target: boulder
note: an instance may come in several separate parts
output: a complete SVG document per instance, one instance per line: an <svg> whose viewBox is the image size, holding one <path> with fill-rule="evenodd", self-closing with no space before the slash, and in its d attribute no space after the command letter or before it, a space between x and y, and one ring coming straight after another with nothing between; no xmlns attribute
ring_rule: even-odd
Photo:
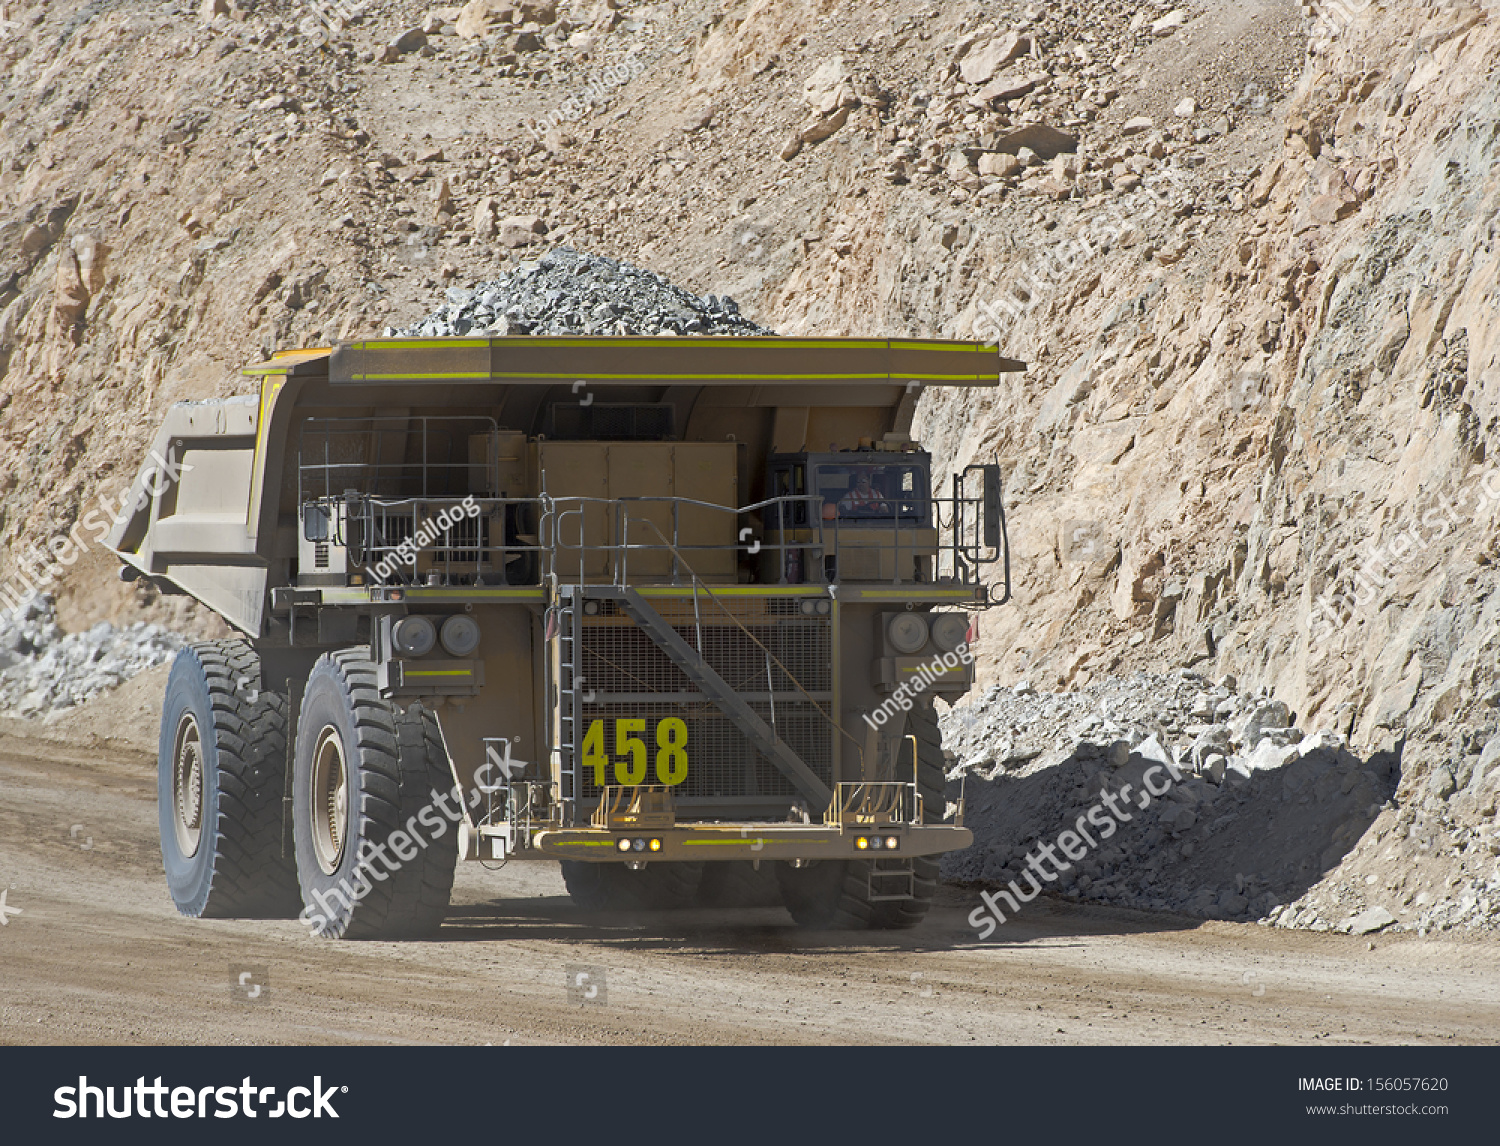
<svg viewBox="0 0 1500 1146"><path fill-rule="evenodd" d="M1360 936L1375 933L1398 922L1397 918L1387 909L1377 905L1349 918L1341 928L1352 935Z"/></svg>
<svg viewBox="0 0 1500 1146"><path fill-rule="evenodd" d="M850 109L841 106L830 114L807 125L799 133L798 137L802 143L817 143L829 137L839 130L847 121Z"/></svg>
<svg viewBox="0 0 1500 1146"><path fill-rule="evenodd" d="M1050 77L1045 74L1025 74L1018 72L1008 72L990 81L974 95L974 101L982 104L1018 98L1027 94Z"/></svg>
<svg viewBox="0 0 1500 1146"><path fill-rule="evenodd" d="M979 48L971 48L960 64L960 74L965 82L971 84L986 84L1004 67L1022 55L1031 52L1032 44L1030 37L1013 32L990 41Z"/></svg>
<svg viewBox="0 0 1500 1146"><path fill-rule="evenodd" d="M546 225L538 215L509 216L500 223L498 237L503 246L513 249L531 244L547 231Z"/></svg>
<svg viewBox="0 0 1500 1146"><path fill-rule="evenodd" d="M1165 766L1173 764L1170 754L1161 744L1155 735L1148 737L1134 748L1134 754L1140 757L1150 765L1160 765Z"/></svg>
<svg viewBox="0 0 1500 1146"><path fill-rule="evenodd" d="M1500 765L1500 735L1496 735L1487 742L1473 771L1469 787L1476 791L1481 788L1492 774L1500 775L1496 768Z"/></svg>
<svg viewBox="0 0 1500 1146"><path fill-rule="evenodd" d="M996 141L993 150L1017 156L1024 147L1044 161L1064 152L1077 152L1078 138L1073 135L1045 124L1034 124L1001 134Z"/></svg>
<svg viewBox="0 0 1500 1146"><path fill-rule="evenodd" d="M1195 740L1190 750L1191 759L1195 767L1202 772L1209 758L1216 754L1223 758L1231 752L1232 742L1228 729L1221 726L1215 726L1200 734Z"/></svg>
<svg viewBox="0 0 1500 1146"><path fill-rule="evenodd" d="M1429 794L1440 799L1446 799L1453 794L1457 787L1454 775L1451 769L1447 767L1439 767L1433 770L1427 781L1426 789Z"/></svg>
<svg viewBox="0 0 1500 1146"><path fill-rule="evenodd" d="M473 218L473 228L477 237L482 240L491 240L495 238L497 233L497 201L491 197L486 196L480 198L475 207Z"/></svg>
<svg viewBox="0 0 1500 1146"><path fill-rule="evenodd" d="M463 7L454 23L459 36L466 39L481 38L488 35L493 25L501 23L513 24L517 22L517 6L514 0L471 0Z"/></svg>
<svg viewBox="0 0 1500 1146"><path fill-rule="evenodd" d="M1189 15L1185 9L1175 9L1151 24L1151 32L1157 36L1168 36L1186 24Z"/></svg>
<svg viewBox="0 0 1500 1146"><path fill-rule="evenodd" d="M997 176L1005 178L1021 173L1022 167L1020 161L1013 155L1002 152L982 152L978 160L978 171L981 176Z"/></svg>
<svg viewBox="0 0 1500 1146"><path fill-rule="evenodd" d="M403 55L420 50L427 44L427 37L420 27L413 27L406 30L385 45L381 58L384 63L393 63Z"/></svg>
<svg viewBox="0 0 1500 1146"><path fill-rule="evenodd" d="M69 247L63 249L58 260L55 279L54 314L59 327L70 333L83 319L90 297L81 274L77 254Z"/></svg>
<svg viewBox="0 0 1500 1146"><path fill-rule="evenodd" d="M1270 701L1257 704L1247 713L1235 727L1235 739L1246 748L1252 748L1258 745L1267 731L1277 729L1287 729L1290 725L1290 714L1287 705L1280 701Z"/></svg>
<svg viewBox="0 0 1500 1146"><path fill-rule="evenodd" d="M804 84L803 97L804 101L814 114L820 117L828 117L842 107L851 106L858 102L853 83L842 56L834 56L823 61Z"/></svg>

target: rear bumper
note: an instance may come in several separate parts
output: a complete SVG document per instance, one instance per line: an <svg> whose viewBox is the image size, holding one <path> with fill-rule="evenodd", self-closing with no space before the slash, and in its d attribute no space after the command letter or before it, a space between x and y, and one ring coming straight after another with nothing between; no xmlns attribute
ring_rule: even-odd
<svg viewBox="0 0 1500 1146"><path fill-rule="evenodd" d="M532 839L532 853L552 858L594 862L692 862L734 860L800 860L894 859L936 855L970 846L974 836L968 829L951 825L892 824L842 828L823 825L714 823L653 829L626 830L591 828L551 829L538 832ZM621 840L629 842L629 850L621 850Z"/></svg>

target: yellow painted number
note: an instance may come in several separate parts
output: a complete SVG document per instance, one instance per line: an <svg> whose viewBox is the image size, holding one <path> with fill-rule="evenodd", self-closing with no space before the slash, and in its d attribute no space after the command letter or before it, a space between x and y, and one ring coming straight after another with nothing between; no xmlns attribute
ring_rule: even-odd
<svg viewBox="0 0 1500 1146"><path fill-rule="evenodd" d="M616 780L619 785L639 785L645 781L647 762L647 747L643 740L628 734L644 731L647 722L639 717L615 720L615 754L629 756L630 763L617 760L614 767Z"/></svg>
<svg viewBox="0 0 1500 1146"><path fill-rule="evenodd" d="M658 779L663 785L672 786L684 782L688 772L688 758L686 750L688 730L685 721L675 717L662 719L656 727L656 738L658 749L655 760L655 768Z"/></svg>
<svg viewBox="0 0 1500 1146"><path fill-rule="evenodd" d="M603 721L595 719L589 726L583 742L583 764L585 768L592 767L594 771L594 784L602 789L607 783L605 772L609 759L605 752Z"/></svg>
<svg viewBox="0 0 1500 1146"><path fill-rule="evenodd" d="M582 744L582 767L593 769L593 781L596 787L606 787L608 767L613 764L614 782L619 785L637 785L645 783L649 759L647 743L637 734L646 731L647 721L642 718L621 718L614 721L614 757L606 753L604 720L598 718L590 722ZM655 733L657 751L654 758L657 781L666 786L679 785L687 779L689 765L687 752L688 730L685 720L673 717L657 722Z"/></svg>

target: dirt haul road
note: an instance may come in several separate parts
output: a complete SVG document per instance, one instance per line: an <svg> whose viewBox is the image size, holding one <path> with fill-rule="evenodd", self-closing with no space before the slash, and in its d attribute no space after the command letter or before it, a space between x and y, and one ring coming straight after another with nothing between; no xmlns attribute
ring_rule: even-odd
<svg viewBox="0 0 1500 1146"><path fill-rule="evenodd" d="M1482 1043L1500 1039L1500 951L1493 943L1311 934L1035 902L984 945L965 921L976 897L951 890L922 927L907 933L806 933L778 909L592 918L570 906L555 866L514 864L497 873L462 864L450 918L433 942L343 943L313 939L299 922L197 921L179 918L168 897L158 856L154 761L128 750L44 742L6 732L0 738L0 883L6 897L0 940L0 1043L439 1043L443 1044L634 1043ZM603 983L603 996L583 1005L568 998L568 969L579 965Z"/></svg>

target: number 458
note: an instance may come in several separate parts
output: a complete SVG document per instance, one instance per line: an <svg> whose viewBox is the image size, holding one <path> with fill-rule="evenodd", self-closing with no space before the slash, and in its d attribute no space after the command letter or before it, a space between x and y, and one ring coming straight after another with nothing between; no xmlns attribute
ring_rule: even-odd
<svg viewBox="0 0 1500 1146"><path fill-rule="evenodd" d="M638 785L645 782L650 753L647 744L635 734L645 732L647 722L644 718L620 718L614 720L614 756L625 758L613 760L614 782L619 785ZM684 720L674 717L659 720L655 729L656 750L654 764L657 782L669 786L680 784L687 778L688 760L686 748L688 731ZM599 787L607 785L606 769L612 761L605 748L605 720L595 719L590 723L583 741L583 766L594 768L594 784Z"/></svg>

